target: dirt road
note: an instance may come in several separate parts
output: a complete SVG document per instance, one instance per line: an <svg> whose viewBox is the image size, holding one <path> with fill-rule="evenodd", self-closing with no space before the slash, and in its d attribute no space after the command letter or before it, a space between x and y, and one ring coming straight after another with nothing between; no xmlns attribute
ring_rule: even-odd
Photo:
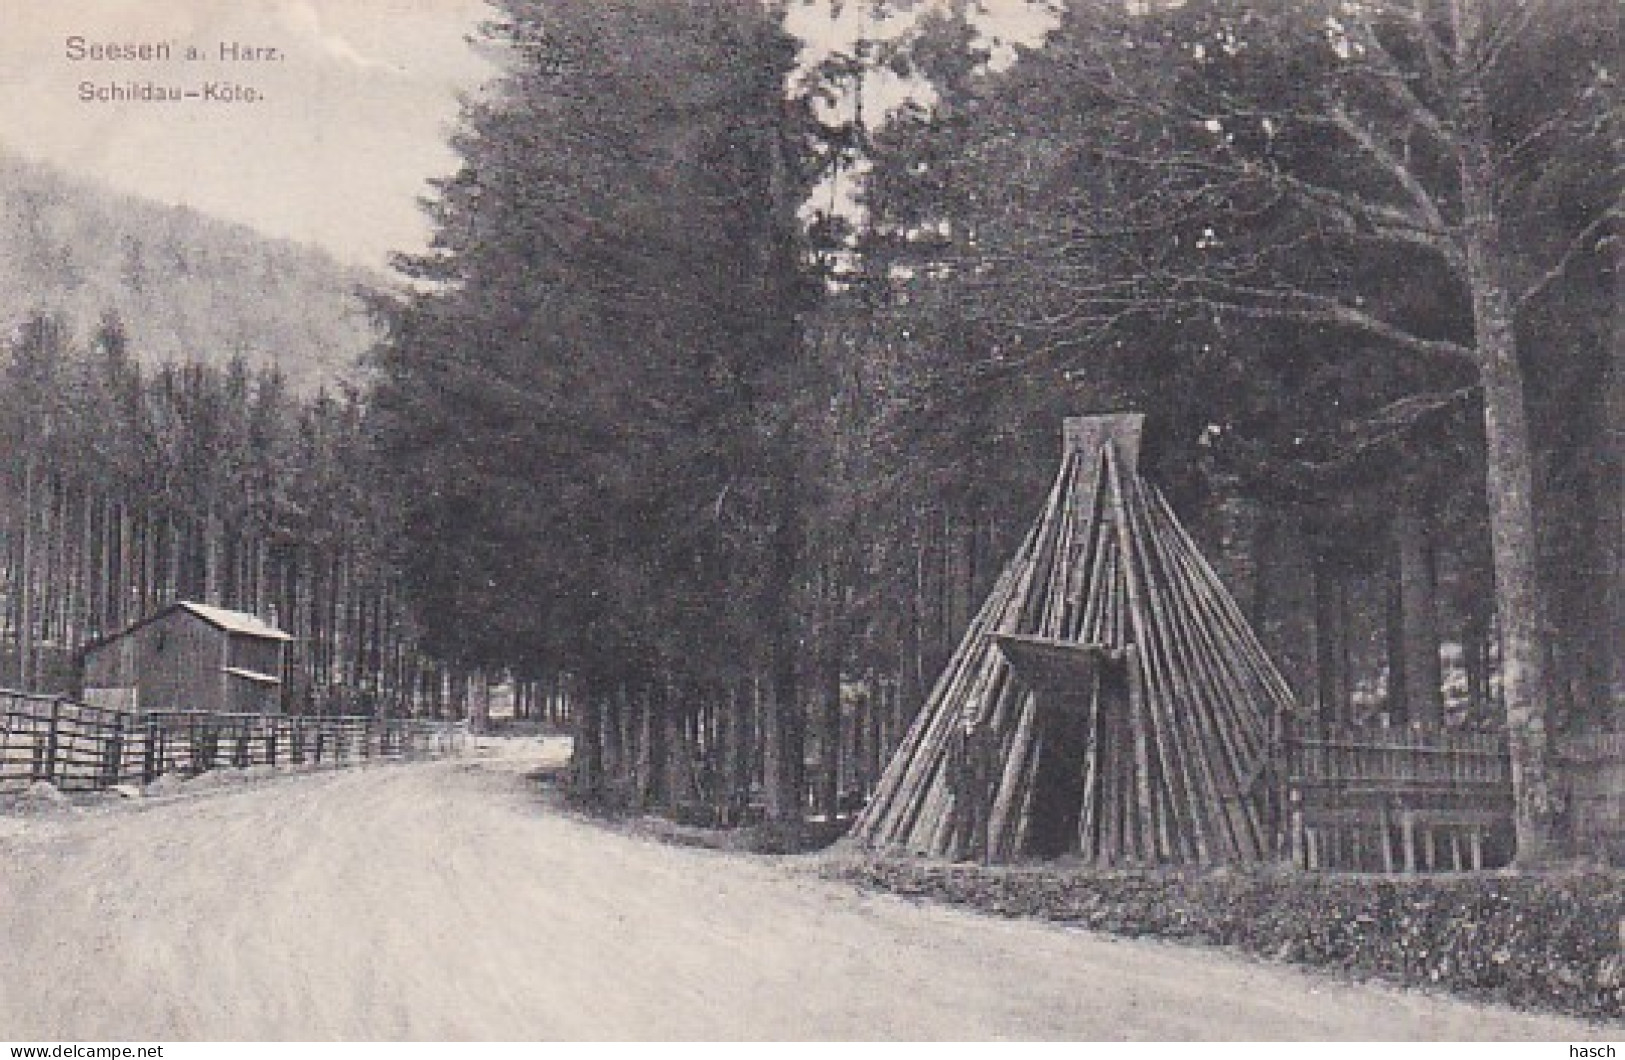
<svg viewBox="0 0 1625 1060"><path fill-rule="evenodd" d="M457 761L281 779L195 797L0 825L0 1040L439 1039L827 1039L1588 1038L1584 1025L1333 981L1201 950L1106 938L1034 923L1008 922L881 897L815 879L793 863L663 846L599 829L544 807L522 776L562 747L532 742Z"/></svg>

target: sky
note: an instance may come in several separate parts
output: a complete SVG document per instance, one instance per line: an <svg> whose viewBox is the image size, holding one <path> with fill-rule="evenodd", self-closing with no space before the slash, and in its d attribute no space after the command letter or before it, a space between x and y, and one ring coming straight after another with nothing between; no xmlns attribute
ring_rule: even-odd
<svg viewBox="0 0 1625 1060"><path fill-rule="evenodd" d="M0 5L0 141L17 152L159 201L186 205L269 233L321 245L345 261L383 267L389 250L421 247L429 232L417 202L430 176L450 172L457 162L445 142L458 114L458 92L476 88L493 70L464 40L487 14L482 0L5 0ZM243 85L264 95L259 102L187 101L176 103L80 101L79 85L126 85L130 80L192 87L213 81ZM198 47L206 58L152 62L69 60L67 40L77 36L94 43L164 43ZM268 61L219 61L222 42L277 50L284 58Z"/></svg>
<svg viewBox="0 0 1625 1060"><path fill-rule="evenodd" d="M345 262L383 268L391 251L421 250L430 230L418 204L433 177L450 173L457 162L446 141L457 120L459 94L477 91L497 70L467 39L491 12L483 0L0 0L0 143L19 153L157 201L184 205L279 236L320 245ZM793 8L792 27L815 54L865 35L896 33L907 18L878 27L868 17L869 4L855 0L834 17L823 3ZM993 0L989 22L997 35L1021 40L1039 25L1023 0ZM132 83L201 93L206 98L153 102L119 97ZM91 57L97 45L151 46L146 58L108 60ZM221 55L223 44L260 56L252 60ZM907 91L895 84L879 91L897 99ZM225 98L250 92L251 102Z"/></svg>

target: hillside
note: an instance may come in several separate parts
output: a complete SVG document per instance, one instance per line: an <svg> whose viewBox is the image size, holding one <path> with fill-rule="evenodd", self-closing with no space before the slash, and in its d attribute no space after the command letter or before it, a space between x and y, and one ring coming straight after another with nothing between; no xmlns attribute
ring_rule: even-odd
<svg viewBox="0 0 1625 1060"><path fill-rule="evenodd" d="M278 364L296 388L307 391L353 377L356 363L374 337L356 290L387 282L381 275L341 264L316 248L267 237L187 208L164 205L109 190L0 150L0 323L9 329L35 309L64 313L82 338L108 308L121 314L142 361L220 361L239 351L254 365Z"/></svg>

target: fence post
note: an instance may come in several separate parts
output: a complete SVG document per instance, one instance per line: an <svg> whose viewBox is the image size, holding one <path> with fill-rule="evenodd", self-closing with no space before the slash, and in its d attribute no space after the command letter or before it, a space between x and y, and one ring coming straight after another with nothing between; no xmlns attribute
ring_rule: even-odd
<svg viewBox="0 0 1625 1060"><path fill-rule="evenodd" d="M157 778L160 731L157 716L149 713L146 717L145 728L145 749L143 767L143 784L150 784Z"/></svg>
<svg viewBox="0 0 1625 1060"><path fill-rule="evenodd" d="M125 715L120 711L115 717L110 745L104 751L102 788L110 788L119 783L121 778L124 743Z"/></svg>
<svg viewBox="0 0 1625 1060"><path fill-rule="evenodd" d="M61 699L53 698L51 702L44 759L37 779L42 779L48 783L55 783L55 770L59 749L59 728L61 713Z"/></svg>
<svg viewBox="0 0 1625 1060"><path fill-rule="evenodd" d="M212 735L207 724L194 714L189 719L190 740L192 749L194 774L200 774L213 768L214 747Z"/></svg>

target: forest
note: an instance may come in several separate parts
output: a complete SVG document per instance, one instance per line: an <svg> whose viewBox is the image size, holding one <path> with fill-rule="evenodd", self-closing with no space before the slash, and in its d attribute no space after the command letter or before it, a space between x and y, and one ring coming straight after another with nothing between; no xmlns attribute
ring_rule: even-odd
<svg viewBox="0 0 1625 1060"><path fill-rule="evenodd" d="M17 321L0 398L5 680L66 689L77 648L173 598L211 599L273 617L297 636L290 710L462 712L498 679L568 700L581 797L715 825L833 819L860 806L1044 495L1066 415L1133 407L1147 415L1147 470L1193 529L1316 724L1505 732L1512 746L1519 856L1535 862L1563 845L1560 738L1625 728L1625 386L1620 9L1610 0L1429 0L1055 4L1043 41L995 48L971 3L881 4L903 28L809 60L786 27L796 5L706 0L501 0L484 34L508 59L500 82L468 101L453 142L463 164L431 193L434 245L397 261L400 282L372 298L380 335L359 388L310 396L242 360L151 365L114 312L83 333L47 311ZM901 102L874 87L912 85Z"/></svg>
<svg viewBox="0 0 1625 1060"><path fill-rule="evenodd" d="M9 687L73 693L83 647L181 598L216 603L265 615L295 636L287 692L289 709L306 713L366 713L450 710L468 689L416 650L400 579L389 560L390 513L364 485L373 462L362 401L355 395L299 397L274 368L252 370L238 357L217 368L201 361L146 369L133 357L120 320L110 314L82 345L59 316L40 315L24 320L12 345L0 394L8 504L0 566L6 605L0 675Z"/></svg>
<svg viewBox="0 0 1625 1060"><path fill-rule="evenodd" d="M32 313L57 314L86 341L105 314L116 314L128 334L132 353L143 363L202 361L220 364L239 354L253 367L276 366L294 390L304 393L356 382L357 364L376 337L357 292L388 283L380 272L340 264L314 247L272 238L193 210L122 194L22 156L0 144L0 241L8 250L0 260L0 314L8 333Z"/></svg>

